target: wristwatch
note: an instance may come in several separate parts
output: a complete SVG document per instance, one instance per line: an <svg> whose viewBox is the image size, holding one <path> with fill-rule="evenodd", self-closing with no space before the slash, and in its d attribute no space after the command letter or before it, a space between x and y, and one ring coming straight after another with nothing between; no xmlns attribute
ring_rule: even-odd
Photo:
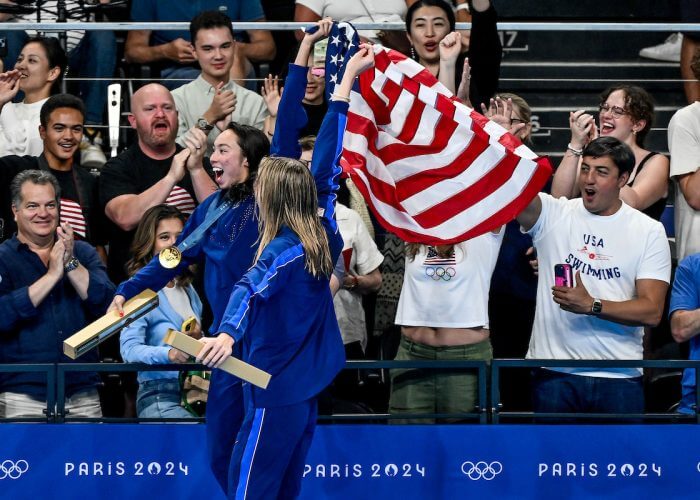
<svg viewBox="0 0 700 500"><path fill-rule="evenodd" d="M599 299L595 298L594 297L593 302L591 309L591 314L595 315L599 315L602 311L602 301Z"/></svg>
<svg viewBox="0 0 700 500"><path fill-rule="evenodd" d="M78 268L80 264L79 260L75 257L73 256L64 267L65 274L66 273L68 273Z"/></svg>
<svg viewBox="0 0 700 500"><path fill-rule="evenodd" d="M209 123L205 118L201 117L200 119L199 117L196 123L196 127L205 132L206 133L210 132L214 127L213 125L209 124Z"/></svg>

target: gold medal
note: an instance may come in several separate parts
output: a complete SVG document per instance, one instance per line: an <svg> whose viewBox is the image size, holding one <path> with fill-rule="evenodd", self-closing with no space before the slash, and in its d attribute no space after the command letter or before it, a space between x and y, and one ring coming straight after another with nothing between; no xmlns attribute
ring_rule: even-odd
<svg viewBox="0 0 700 500"><path fill-rule="evenodd" d="M176 267L180 264L181 260L181 252L177 248L173 246L173 247L164 248L159 254L159 261L162 266L167 269L172 269Z"/></svg>

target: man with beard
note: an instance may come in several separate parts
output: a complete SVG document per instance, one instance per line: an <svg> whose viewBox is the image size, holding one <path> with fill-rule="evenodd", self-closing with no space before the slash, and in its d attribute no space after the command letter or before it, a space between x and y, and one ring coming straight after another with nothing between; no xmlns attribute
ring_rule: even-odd
<svg viewBox="0 0 700 500"><path fill-rule="evenodd" d="M179 119L178 142L184 145L185 135L189 129L195 126L206 133L208 138L206 157L210 156L213 148L214 141L226 127L230 121L263 129L264 124L269 129L268 113L265 102L260 95L239 85L230 79L230 71L234 62L236 41L235 42L230 18L224 13L217 11L204 11L195 17L190 24L190 32L195 56L201 68L201 72L195 80L175 89L172 93L177 106Z"/></svg>
<svg viewBox="0 0 700 500"><path fill-rule="evenodd" d="M76 239L84 240L96 247L102 259L107 260L104 249L105 239L103 213L99 206L97 178L75 163L76 154L83 138L85 115L85 108L81 99L69 94L58 94L49 98L41 107L39 133L43 143L43 153L39 156L22 156L10 155L0 158L0 184L3 194L0 198L0 213L4 226L0 240L9 239L17 229L11 209L10 182L19 172L27 170L39 170L50 172L57 179L61 189L60 208L60 223L68 223L72 226Z"/></svg>
<svg viewBox="0 0 700 500"><path fill-rule="evenodd" d="M106 163L100 176L100 200L107 218L114 223L109 229L109 250L108 269L111 279L118 283L127 278L124 268L135 229L145 211L153 206L164 203L177 206L183 212L191 214L196 206L217 189L207 170L210 165L202 159L207 138L201 130L194 128L185 136L186 149L175 143L178 123L177 112L172 95L163 85L152 83L141 88L132 96L131 105L130 125L137 131L138 141L119 155Z"/></svg>

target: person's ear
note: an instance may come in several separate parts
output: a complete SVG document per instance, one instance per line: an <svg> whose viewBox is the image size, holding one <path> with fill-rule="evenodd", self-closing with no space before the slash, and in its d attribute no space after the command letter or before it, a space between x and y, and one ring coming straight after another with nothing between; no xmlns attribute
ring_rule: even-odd
<svg viewBox="0 0 700 500"><path fill-rule="evenodd" d="M53 82L57 80L61 73L61 69L59 66L55 66L49 70L48 77L48 81Z"/></svg>

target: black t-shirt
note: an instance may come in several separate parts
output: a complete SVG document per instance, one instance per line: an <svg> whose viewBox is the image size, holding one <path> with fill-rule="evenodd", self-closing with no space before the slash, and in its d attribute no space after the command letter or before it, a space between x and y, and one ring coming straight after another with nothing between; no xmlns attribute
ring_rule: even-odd
<svg viewBox="0 0 700 500"><path fill-rule="evenodd" d="M10 182L18 173L26 170L35 169L48 171L54 175L58 181L61 190L60 219L62 223L69 222L73 228L76 239L84 240L93 245L106 245L104 217L99 204L97 178L81 167L75 165L71 171L59 171L49 167L43 155L39 157L31 156L17 156L11 155L0 158L0 184L2 185L0 215L4 223L2 240L10 238L17 230L11 208Z"/></svg>
<svg viewBox="0 0 700 500"><path fill-rule="evenodd" d="M100 176L99 185L100 202L103 211L109 201L121 195L140 194L154 185L166 176L171 166L172 156L164 160L155 160L145 155L136 143L116 157L109 159L103 168ZM120 283L127 278L124 266L129 257L131 244L136 230L125 231L109 220L108 225L109 253L108 258L108 273L114 283ZM187 172L182 180L178 183L166 200L158 201L176 206L189 215L197 205L194 189L190 176ZM209 162L205 158L205 169L210 170ZM178 144L176 153L183 149Z"/></svg>

